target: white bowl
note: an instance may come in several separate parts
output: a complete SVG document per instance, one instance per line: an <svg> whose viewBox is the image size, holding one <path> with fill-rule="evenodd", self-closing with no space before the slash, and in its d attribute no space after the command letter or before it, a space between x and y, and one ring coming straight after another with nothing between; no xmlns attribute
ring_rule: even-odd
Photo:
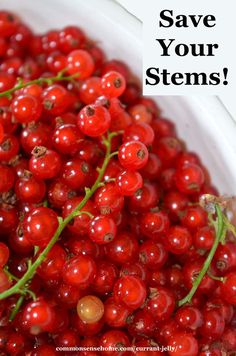
<svg viewBox="0 0 236 356"><path fill-rule="evenodd" d="M49 29L62 27L69 24L76 24L82 27L91 37L100 42L102 47L106 52L109 58L117 58L125 61L136 75L141 78L142 66L141 23L118 4L110 0L91 0L87 1L81 0L11 0L5 1L1 0L2 9L8 9L16 12L36 31L44 32ZM214 184L220 189L221 193L236 194L236 124L217 97L204 96L200 97L172 96L161 96L155 98L163 110L164 115L175 122L180 137L186 141L189 149L197 152L210 172Z"/></svg>

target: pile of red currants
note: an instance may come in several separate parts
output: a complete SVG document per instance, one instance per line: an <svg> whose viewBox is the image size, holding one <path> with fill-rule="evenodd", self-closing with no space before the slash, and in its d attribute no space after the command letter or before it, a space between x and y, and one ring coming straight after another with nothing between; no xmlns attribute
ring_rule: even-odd
<svg viewBox="0 0 236 356"><path fill-rule="evenodd" d="M236 348L236 257L235 230L226 217L224 203L211 183L209 175L197 154L188 151L177 135L173 123L164 117L153 99L141 97L141 88L125 64L117 60L106 60L104 52L75 25L37 35L14 14L0 10L0 260L0 355L51 356L55 355L104 356L146 355L205 356L233 355Z"/></svg>

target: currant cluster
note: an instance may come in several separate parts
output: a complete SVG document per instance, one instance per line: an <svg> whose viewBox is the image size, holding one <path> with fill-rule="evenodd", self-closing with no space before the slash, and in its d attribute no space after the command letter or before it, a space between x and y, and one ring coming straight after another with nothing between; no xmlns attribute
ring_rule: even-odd
<svg viewBox="0 0 236 356"><path fill-rule="evenodd" d="M153 99L142 97L140 87L125 64L117 60L107 60L103 51L75 25L37 35L14 14L0 10L0 253L0 355L54 356L58 354L56 347L84 347L84 351L60 352L61 355L95 356L101 353L86 350L87 347L114 347L118 350L102 351L101 355L114 356L137 355L216 356L233 354L236 348L236 245L234 236L226 233L227 229L236 232L223 213L217 199L208 206L208 213L200 202L202 195L218 196L217 190L212 186L209 174L197 154L187 150L183 142L177 137L174 124L165 118ZM148 351L124 349L132 346L154 348Z"/></svg>

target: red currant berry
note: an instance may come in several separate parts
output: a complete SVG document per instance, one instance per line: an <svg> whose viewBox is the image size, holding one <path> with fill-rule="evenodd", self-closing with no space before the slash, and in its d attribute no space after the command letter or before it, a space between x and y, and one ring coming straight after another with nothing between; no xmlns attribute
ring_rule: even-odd
<svg viewBox="0 0 236 356"><path fill-rule="evenodd" d="M154 288L156 288L158 286L165 286L167 285L167 281L166 272L164 270L160 269L161 270L155 270L151 271L149 275L148 282L149 287Z"/></svg>
<svg viewBox="0 0 236 356"><path fill-rule="evenodd" d="M12 113L13 114L15 119L20 123L25 124L33 121L35 122L39 120L42 112L42 105L39 99L34 96L27 94L23 95L21 95L16 97L13 101L11 105Z"/></svg>
<svg viewBox="0 0 236 356"><path fill-rule="evenodd" d="M225 277L224 281L220 283L220 289L221 295L224 300L230 304L235 305L236 305L236 273L234 272L229 272Z"/></svg>
<svg viewBox="0 0 236 356"><path fill-rule="evenodd" d="M217 272L221 275L230 272L236 268L236 246L234 242L227 242L227 243L223 245L221 243L218 247L214 256L213 261L213 265Z"/></svg>
<svg viewBox="0 0 236 356"><path fill-rule="evenodd" d="M222 339L223 343L228 351L230 351L234 352L234 351L236 348L236 332L235 328L232 327L230 328L225 329L224 334L223 332Z"/></svg>
<svg viewBox="0 0 236 356"><path fill-rule="evenodd" d="M168 343L168 347L169 353L172 356L197 356L198 354L198 343L196 338L191 334L186 333L182 332L178 332L180 333L175 333L170 339Z"/></svg>
<svg viewBox="0 0 236 356"><path fill-rule="evenodd" d="M154 132L152 128L147 124L140 122L140 123L129 125L125 130L125 131L123 135L123 140L124 142L131 141L139 141L145 144L147 147L151 146L154 140Z"/></svg>
<svg viewBox="0 0 236 356"><path fill-rule="evenodd" d="M18 332L12 332L9 336L6 346L6 350L9 354L10 355L16 355L22 352L26 351L26 344L27 344L26 340L24 336Z"/></svg>
<svg viewBox="0 0 236 356"><path fill-rule="evenodd" d="M183 152L183 153L179 155L176 161L176 168L181 168L186 165L190 164L194 164L201 165L201 162L198 156L193 152Z"/></svg>
<svg viewBox="0 0 236 356"><path fill-rule="evenodd" d="M13 187L15 179L15 176L14 169L8 166L5 166L0 164L0 178L1 176L0 185L0 193L3 193L8 191Z"/></svg>
<svg viewBox="0 0 236 356"><path fill-rule="evenodd" d="M108 326L117 328L121 327L125 327L127 322L127 319L130 313L130 310L126 307L120 304L117 304L117 303L112 296L105 301L104 308L105 308L104 313L104 320L105 322Z"/></svg>
<svg viewBox="0 0 236 356"><path fill-rule="evenodd" d="M154 242L154 241L149 240L143 242L139 249L139 258L142 263L148 268L152 270L155 270L160 268L166 263L168 256L168 252L167 252L162 244Z"/></svg>
<svg viewBox="0 0 236 356"><path fill-rule="evenodd" d="M30 253L33 249L33 247L31 243L26 239L23 233L23 230L21 225L19 225L16 230L9 235L9 240L8 238L9 244L9 245L14 252L20 255L26 255Z"/></svg>
<svg viewBox="0 0 236 356"><path fill-rule="evenodd" d="M51 145L51 128L47 125L40 121L35 124L36 123L31 123L25 128L21 131L20 142L23 149L27 154L31 154L31 153L35 146L44 146L50 149Z"/></svg>
<svg viewBox="0 0 236 356"><path fill-rule="evenodd" d="M85 35L81 29L79 27L75 26L67 26L59 32L59 48L63 53L67 54L71 51L79 48L83 45L86 39Z"/></svg>
<svg viewBox="0 0 236 356"><path fill-rule="evenodd" d="M56 356L55 346L53 346L49 344L43 344L39 346L38 345L37 349L34 348L31 353L31 356Z"/></svg>
<svg viewBox="0 0 236 356"><path fill-rule="evenodd" d="M215 229L209 226L205 226L200 228L199 228L193 236L193 243L196 249L206 251L210 250L214 242L215 236Z"/></svg>
<svg viewBox="0 0 236 356"><path fill-rule="evenodd" d="M102 77L101 82L101 89L104 95L110 98L114 97L118 97L122 95L125 89L126 85L125 79L122 74L114 71L112 71L107 73Z"/></svg>
<svg viewBox="0 0 236 356"><path fill-rule="evenodd" d="M203 184L205 179L204 174L200 166L193 164L189 163L181 167L176 170L175 179L176 186L180 192L187 194L191 194L197 192L199 192Z"/></svg>
<svg viewBox="0 0 236 356"><path fill-rule="evenodd" d="M84 255L88 255L95 259L102 256L99 256L101 251L100 252L99 246L86 237L83 237L79 238L79 237L75 235L74 237L74 235L67 241L66 242L66 246L69 250L69 252L75 255L80 255L80 254Z"/></svg>
<svg viewBox="0 0 236 356"><path fill-rule="evenodd" d="M193 306L185 306L182 308L177 310L175 317L175 319L182 328L189 330L195 330L202 326L203 322L203 317L201 311L197 308Z"/></svg>
<svg viewBox="0 0 236 356"><path fill-rule="evenodd" d="M154 149L154 153L156 153L160 159L164 167L168 168L172 166L180 153L182 152L182 145L180 141L174 137L164 137L158 140L156 145L153 145Z"/></svg>
<svg viewBox="0 0 236 356"><path fill-rule="evenodd" d="M189 207L187 207L184 212L180 214L180 217L182 225L193 231L196 231L196 229L200 228L206 225L207 223L207 214L205 210L199 206L194 206L196 207L191 206Z"/></svg>
<svg viewBox="0 0 236 356"><path fill-rule="evenodd" d="M58 153L52 150L46 148L42 146L36 146L32 152L33 154L29 162L29 168L30 170L35 176L36 177L40 179L49 179L53 178L58 175L59 172L61 168L61 159Z"/></svg>
<svg viewBox="0 0 236 356"><path fill-rule="evenodd" d="M58 334L54 340L55 344L59 347L76 347L79 343L79 337L75 331L71 329L66 329Z"/></svg>
<svg viewBox="0 0 236 356"><path fill-rule="evenodd" d="M46 301L42 300L37 300L39 301L34 301L27 304L24 309L23 312L22 317L22 321L24 329L29 330L30 334L35 335L37 335L42 332L49 331L54 320L55 316L54 312L52 308Z"/></svg>
<svg viewBox="0 0 236 356"><path fill-rule="evenodd" d="M60 115L66 112L70 105L70 96L68 91L62 86L58 84L54 84L50 86L49 86L45 89L44 90L42 94L42 103L44 110L47 114L54 115Z"/></svg>
<svg viewBox="0 0 236 356"><path fill-rule="evenodd" d="M172 190L168 192L167 192L163 199L165 208L168 210L169 214L169 215L173 221L178 221L180 216L186 207L188 205L189 201L188 197L182 193Z"/></svg>
<svg viewBox="0 0 236 356"><path fill-rule="evenodd" d="M169 251L174 254L183 254L187 252L190 247L192 243L192 238L190 232L185 227L177 226L172 226L169 230L164 240L165 245L168 250Z"/></svg>
<svg viewBox="0 0 236 356"><path fill-rule="evenodd" d="M5 134L1 143L0 144L0 162L8 162L16 156L19 150L19 142L16 136L15 136L9 134Z"/></svg>
<svg viewBox="0 0 236 356"><path fill-rule="evenodd" d="M72 232L78 235L86 235L88 232L89 225L91 218L86 214L81 214L77 216L76 216L68 226L68 229ZM83 199L82 195L81 197L75 197L67 200L64 206L63 207L63 213L62 211L63 218L65 218L69 215L76 209ZM81 210L81 212L86 211L92 214L92 215L96 213L96 211L94 205L91 201L88 201L85 205Z"/></svg>
<svg viewBox="0 0 236 356"><path fill-rule="evenodd" d="M129 198L129 209L133 212L141 212L143 213L148 211L152 208L156 207L159 201L160 197L160 192L155 184L149 183L144 183L143 187L137 190L133 196Z"/></svg>
<svg viewBox="0 0 236 356"><path fill-rule="evenodd" d="M57 74L59 72L65 70L66 66L66 57L62 54L59 52L55 51L55 52L50 53L46 60L47 65L50 72Z"/></svg>
<svg viewBox="0 0 236 356"><path fill-rule="evenodd" d="M58 208L62 208L63 206L68 200L76 195L76 193L67 186L62 179L55 179L51 184L48 189L48 200L53 207Z"/></svg>
<svg viewBox="0 0 236 356"><path fill-rule="evenodd" d="M157 104L153 99L146 97L140 97L137 102L138 104L142 104L143 105L155 116L160 116L161 109L159 108Z"/></svg>
<svg viewBox="0 0 236 356"><path fill-rule="evenodd" d="M163 321L169 319L173 312L175 307L175 299L173 293L169 289L162 287L158 286L152 290L151 295L150 295L146 305L147 311L151 313L151 315L156 319L154 320Z"/></svg>
<svg viewBox="0 0 236 356"><path fill-rule="evenodd" d="M79 318L79 317L76 312L76 314L72 316L71 325L72 323L73 328L74 328L78 331L79 335L88 336L90 336L97 335L101 330L103 328L104 322L103 318L98 321L94 323L89 323L85 322Z"/></svg>
<svg viewBox="0 0 236 356"><path fill-rule="evenodd" d="M129 334L134 337L151 337L155 334L156 324L153 316L145 310L139 310L134 314L127 319L128 329Z"/></svg>
<svg viewBox="0 0 236 356"><path fill-rule="evenodd" d="M74 158L66 162L62 168L62 172L61 173L63 180L67 185L70 189L77 190L84 186L85 182L88 187L88 179L90 176L92 170L90 164L86 162L76 158Z"/></svg>
<svg viewBox="0 0 236 356"><path fill-rule="evenodd" d="M96 191L94 200L97 207L102 215L104 215L116 213L122 210L124 203L124 197L120 195L120 193L118 189L114 183L108 183L103 187L102 187Z"/></svg>
<svg viewBox="0 0 236 356"><path fill-rule="evenodd" d="M101 351L101 355L104 356L117 356L117 352L120 356L125 356L127 353L126 348L130 346L130 344L129 340L127 336L123 331L117 330L113 330L111 329L103 334L99 342L99 346L103 347L103 351ZM120 348L119 352L115 349Z"/></svg>
<svg viewBox="0 0 236 356"><path fill-rule="evenodd" d="M139 104L135 104L137 105L132 106L129 108L129 112L133 119L136 123L141 123L150 124L152 120L152 114L145 105Z"/></svg>
<svg viewBox="0 0 236 356"><path fill-rule="evenodd" d="M9 37L15 33L19 22L19 20L13 13L6 11L1 10L0 13L0 36L3 37Z"/></svg>
<svg viewBox="0 0 236 356"><path fill-rule="evenodd" d="M58 227L58 216L53 210L46 207L38 207L40 208L35 208L31 210L25 217L23 221L23 233L26 239L34 245L38 246L43 247L51 240Z"/></svg>
<svg viewBox="0 0 236 356"><path fill-rule="evenodd" d="M71 285L65 284L66 283L61 283L59 287L56 291L56 297L59 304L61 304L66 307L71 308L76 306L78 301L79 300L81 296L81 292L78 288Z"/></svg>
<svg viewBox="0 0 236 356"><path fill-rule="evenodd" d="M149 153L149 155L147 163L143 169L139 172L142 174L143 178L148 179L152 181L154 181L158 178L160 177L161 171L161 162L159 158L155 154L151 153ZM162 186L164 189L163 185L162 183Z"/></svg>
<svg viewBox="0 0 236 356"><path fill-rule="evenodd" d="M82 84L79 91L79 96L81 101L86 105L94 103L96 100L101 94L101 78L97 77L93 77L86 79Z"/></svg>
<svg viewBox="0 0 236 356"><path fill-rule="evenodd" d="M140 222L141 231L143 235L154 240L158 240L161 237L166 234L169 229L170 226L170 222L168 216L165 212L161 211L159 212L148 212L142 215Z"/></svg>
<svg viewBox="0 0 236 356"><path fill-rule="evenodd" d="M54 132L53 135L53 144L56 150L62 154L66 154L73 155L78 151L80 142L83 138L83 136L78 129L76 125L70 124L60 125Z"/></svg>
<svg viewBox="0 0 236 356"><path fill-rule="evenodd" d="M89 229L88 233L91 240L96 243L99 244L105 244L109 243L115 238L117 229L113 219L109 217L105 216L96 216L95 218L91 220Z"/></svg>
<svg viewBox="0 0 236 356"><path fill-rule="evenodd" d="M186 263L183 268L183 274L184 282L185 286L189 289L191 289L194 282L196 278L199 274L202 268L203 262L204 264L204 258L203 261L200 257L200 259L192 261L191 260L191 265L190 263ZM210 278L206 273L198 287L198 292L201 293L209 293L214 289L215 285L215 281Z"/></svg>
<svg viewBox="0 0 236 356"><path fill-rule="evenodd" d="M75 50L71 52L70 52L67 57L67 69L69 74L72 75L78 74L78 79L82 80L87 78L91 76L95 68L93 59L92 57L87 51L83 50Z"/></svg>
<svg viewBox="0 0 236 356"><path fill-rule="evenodd" d="M183 285L183 275L181 267L178 265L172 265L171 267L166 270L166 276L168 284L172 287L175 287Z"/></svg>
<svg viewBox="0 0 236 356"><path fill-rule="evenodd" d="M50 53L58 49L59 35L58 31L54 30L51 30L42 36L42 44L43 52Z"/></svg>
<svg viewBox="0 0 236 356"><path fill-rule="evenodd" d="M203 316L203 324L200 330L201 335L205 338L208 338L212 340L217 339L221 337L224 331L225 326L225 322L223 316L217 311L213 309L209 310L204 311Z"/></svg>
<svg viewBox="0 0 236 356"><path fill-rule="evenodd" d="M119 149L118 157L121 165L126 169L135 170L143 168L146 164L148 159L148 151L146 147L143 143L136 141L131 141L124 143Z"/></svg>
<svg viewBox="0 0 236 356"><path fill-rule="evenodd" d="M129 79L130 73L129 69L125 63L121 61L117 60L112 60L105 62L102 67L102 75L103 75L111 71L115 71L121 74L125 77L126 80Z"/></svg>
<svg viewBox="0 0 236 356"><path fill-rule="evenodd" d="M129 309L134 310L140 308L143 304L146 298L147 293L145 285L143 281L137 277L133 276L125 276L120 278L119 278L115 284L114 287L113 291L115 300L129 308Z"/></svg>
<svg viewBox="0 0 236 356"><path fill-rule="evenodd" d="M123 170L116 178L116 184L121 194L121 195L128 196L132 196L137 190L141 188L143 184L143 180L141 174L135 171L133 171Z"/></svg>
<svg viewBox="0 0 236 356"><path fill-rule="evenodd" d="M114 240L105 246L105 251L107 258L108 258L114 263L118 265L122 265L129 262L133 261L137 258L138 252L138 242L134 236L127 232L121 232L123 233L118 234Z"/></svg>
<svg viewBox="0 0 236 356"><path fill-rule="evenodd" d="M96 276L93 282L92 283L92 289L97 293L102 295L106 295L108 293L112 292L113 287L118 275L118 270L116 266L113 263L105 261L98 261L97 264L97 269Z"/></svg>
<svg viewBox="0 0 236 356"><path fill-rule="evenodd" d="M37 270L37 273L42 279L47 280L60 280L62 270L66 261L66 259L67 255L65 251L59 244L55 244L50 251L47 256Z"/></svg>
<svg viewBox="0 0 236 356"><path fill-rule="evenodd" d="M111 117L109 112L105 107L101 106L89 105L90 106L85 106L80 112L78 115L77 124L82 133L84 134L91 137L97 137L104 134L108 129L110 125L111 121Z"/></svg>
<svg viewBox="0 0 236 356"><path fill-rule="evenodd" d="M16 181L15 188L15 192L18 198L19 199L24 202L29 203L40 203L43 199L45 195L46 191L46 186L43 180L35 178L30 171L25 171L22 176Z"/></svg>
<svg viewBox="0 0 236 356"><path fill-rule="evenodd" d="M120 271L120 277L128 275L135 276L136 276L144 281L146 281L147 280L149 275L146 266L138 262L129 262L122 265Z"/></svg>
<svg viewBox="0 0 236 356"><path fill-rule="evenodd" d="M80 289L84 289L88 287L93 281L95 277L96 273L96 265L94 261L91 257L87 255L87 256L80 255L75 257L74 257L67 262L64 266L64 269L62 273L63 281L68 284L74 286L78 287Z"/></svg>

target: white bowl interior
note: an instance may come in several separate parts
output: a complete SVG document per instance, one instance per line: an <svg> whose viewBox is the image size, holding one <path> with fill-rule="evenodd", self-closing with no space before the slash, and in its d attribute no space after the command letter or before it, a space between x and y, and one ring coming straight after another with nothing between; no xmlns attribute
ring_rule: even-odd
<svg viewBox="0 0 236 356"><path fill-rule="evenodd" d="M141 24L118 4L110 0L72 0L68 1L62 0L10 0L1 2L2 9L8 9L16 12L36 31L43 32L53 28L60 28L69 24L76 24L80 26L93 38L99 42L109 58L117 58L125 61L136 75L141 78L142 68ZM176 123L179 136L187 142L188 148L197 152L210 172L214 184L220 189L221 193L236 194L236 167L234 163L236 156L236 124L216 97L199 97L161 96L155 98L163 110L163 114Z"/></svg>

